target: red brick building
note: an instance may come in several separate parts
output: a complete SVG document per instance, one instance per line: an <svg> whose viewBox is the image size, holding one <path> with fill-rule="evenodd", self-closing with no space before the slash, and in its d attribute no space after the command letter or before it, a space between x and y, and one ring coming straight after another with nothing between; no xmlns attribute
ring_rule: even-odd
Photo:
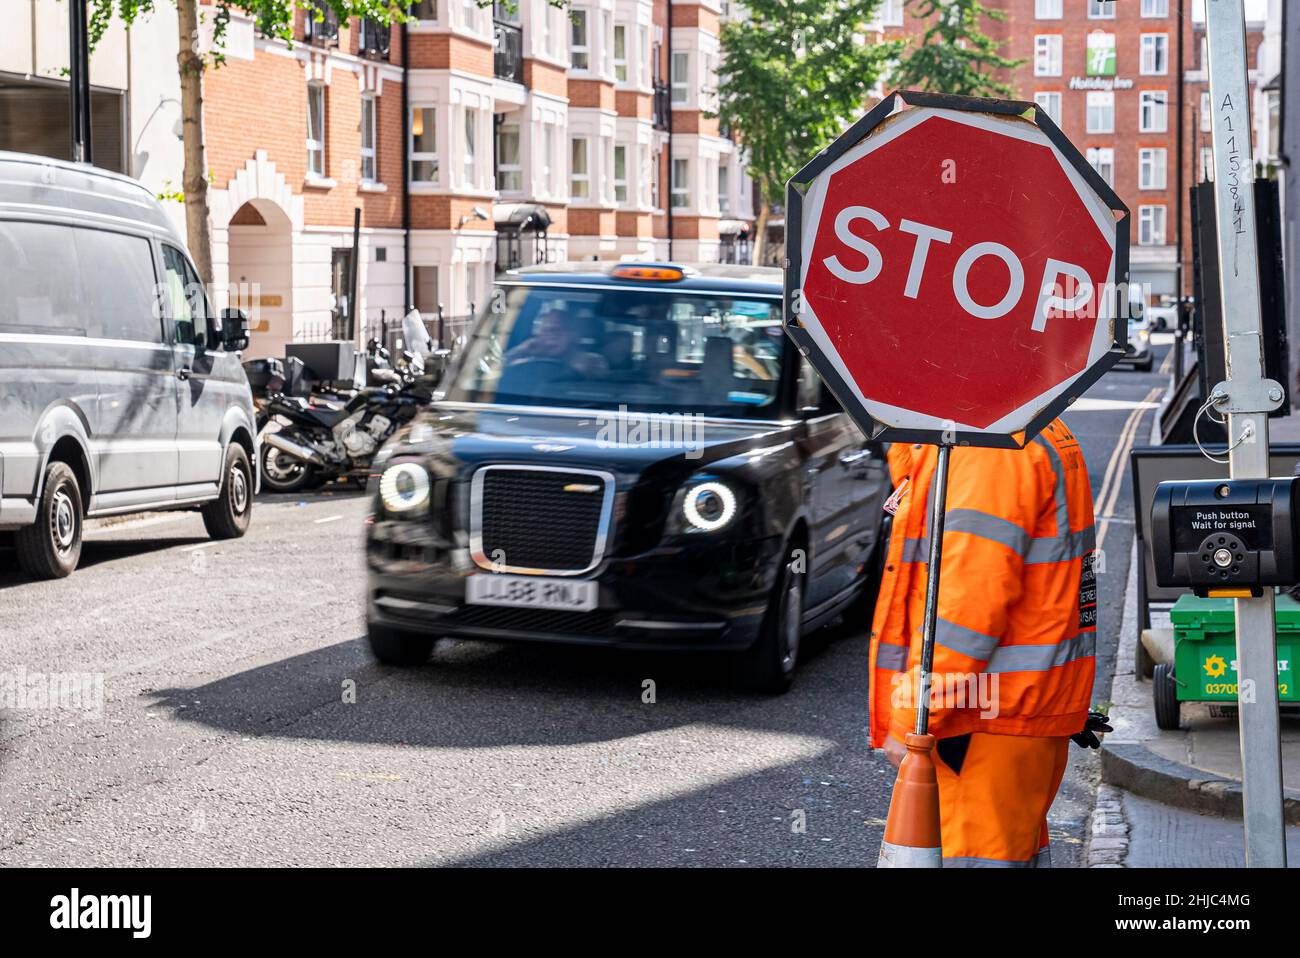
<svg viewBox="0 0 1300 958"><path fill-rule="evenodd" d="M577 259L660 258L747 262L752 190L739 149L718 131L715 94L722 0L578 0L562 10L543 0L519 0L514 10L480 6L473 0L421 0L411 8L418 22L389 29L357 21L345 27L298 12L293 45L258 36L251 21L236 17L228 28L225 65L208 73L205 85L215 283L254 311L253 354L279 353L285 342L335 329L348 304L353 209L362 209L357 315L363 322L401 314L405 303L462 317L486 299L495 271L512 266Z"/></svg>
<svg viewBox="0 0 1300 958"><path fill-rule="evenodd" d="M1191 292L1191 238L1185 190L1200 178L1208 133L1202 131L1203 95L1208 95L1204 67L1202 0L985 0L988 7L1005 12L1005 21L985 21L984 31L1002 42L1001 53L1024 63L1001 76L1020 98L1038 102L1133 211L1130 281L1144 284L1151 297L1176 292L1179 283L1178 218L1183 211L1183 289ZM884 0L881 16L888 37L918 36L923 26L904 10L904 0ZM1262 20L1248 25L1252 91L1268 81L1253 68L1265 26Z"/></svg>

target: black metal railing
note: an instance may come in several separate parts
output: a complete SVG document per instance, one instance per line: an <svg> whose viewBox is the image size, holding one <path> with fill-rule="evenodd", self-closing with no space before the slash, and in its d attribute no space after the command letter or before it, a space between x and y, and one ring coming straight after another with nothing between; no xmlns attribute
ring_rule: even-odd
<svg viewBox="0 0 1300 958"><path fill-rule="evenodd" d="M377 340L392 351L403 334L402 315L381 308L361 318L357 336L352 341L362 350L370 340ZM471 314L456 316L448 316L441 305L434 310L422 314L422 320L436 346L451 347L466 336L475 316ZM303 343L349 340L345 329L332 319L313 323L298 323L292 341Z"/></svg>
<svg viewBox="0 0 1300 958"><path fill-rule="evenodd" d="M653 106L652 113L653 125L655 129L666 130L670 127L671 113L670 91L666 84L655 82L653 89Z"/></svg>
<svg viewBox="0 0 1300 958"><path fill-rule="evenodd" d="M522 84L524 67L522 27L516 24L494 19L494 75L498 78Z"/></svg>

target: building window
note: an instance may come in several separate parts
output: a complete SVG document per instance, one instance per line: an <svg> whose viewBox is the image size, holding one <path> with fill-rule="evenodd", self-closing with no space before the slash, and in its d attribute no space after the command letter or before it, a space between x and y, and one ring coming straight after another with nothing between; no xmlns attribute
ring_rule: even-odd
<svg viewBox="0 0 1300 958"><path fill-rule="evenodd" d="M465 108L464 113L464 183L468 186L478 186L476 147L477 143L477 111L470 108Z"/></svg>
<svg viewBox="0 0 1300 958"><path fill-rule="evenodd" d="M639 177L638 182L640 202L644 206L654 206L654 172L652 163L650 146L644 144L639 147L640 155Z"/></svg>
<svg viewBox="0 0 1300 958"><path fill-rule="evenodd" d="M1139 206L1139 219L1138 244L1144 246L1163 246L1166 242L1166 207L1162 205Z"/></svg>
<svg viewBox="0 0 1300 958"><path fill-rule="evenodd" d="M419 20L426 21L433 21L438 19L438 5L437 0L418 0L410 6L410 14Z"/></svg>
<svg viewBox="0 0 1300 958"><path fill-rule="evenodd" d="M573 8L570 12L570 64L573 69L588 70L590 65L590 54L588 32L588 11L580 8Z"/></svg>
<svg viewBox="0 0 1300 958"><path fill-rule="evenodd" d="M1140 96L1140 132L1166 132L1168 124L1168 95L1166 91L1141 91Z"/></svg>
<svg viewBox="0 0 1300 958"><path fill-rule="evenodd" d="M884 0L880 8L880 21L882 26L891 27L903 26L904 20L904 0Z"/></svg>
<svg viewBox="0 0 1300 958"><path fill-rule="evenodd" d="M671 91L671 103L686 103L688 99L689 81L689 55L685 53L672 53L670 75Z"/></svg>
<svg viewBox="0 0 1300 958"><path fill-rule="evenodd" d="M1107 184L1113 188L1114 184L1114 153L1113 148L1089 148L1086 154L1088 162Z"/></svg>
<svg viewBox="0 0 1300 958"><path fill-rule="evenodd" d="M360 131L361 135L360 156L362 181L373 182L377 180L376 133L376 101L373 95L364 95L361 100Z"/></svg>
<svg viewBox="0 0 1300 958"><path fill-rule="evenodd" d="M674 158L671 162L670 202L671 208L686 208L689 204L689 160Z"/></svg>
<svg viewBox="0 0 1300 958"><path fill-rule="evenodd" d="M1139 152L1139 188L1146 190L1166 190L1167 170L1167 148L1141 148Z"/></svg>
<svg viewBox="0 0 1300 958"><path fill-rule="evenodd" d="M502 192L516 192L522 190L522 181L520 128L517 123L503 123L496 128L496 189Z"/></svg>
<svg viewBox="0 0 1300 958"><path fill-rule="evenodd" d="M1166 75L1168 60L1167 54L1168 40L1167 34L1142 34L1141 41L1140 73L1144 75Z"/></svg>
<svg viewBox="0 0 1300 958"><path fill-rule="evenodd" d="M1151 18L1161 18L1169 16L1168 0L1142 0L1141 5L1141 16Z"/></svg>
<svg viewBox="0 0 1300 958"><path fill-rule="evenodd" d="M614 196L615 201L620 204L627 204L628 196L627 169L627 148L623 145L615 145L613 151L613 174Z"/></svg>
<svg viewBox="0 0 1300 958"><path fill-rule="evenodd" d="M639 26L637 31L638 45L636 49L637 65L634 78L636 83L644 85L649 72L646 67L647 60L650 54L649 36L647 27Z"/></svg>
<svg viewBox="0 0 1300 958"><path fill-rule="evenodd" d="M323 178L325 174L325 128L326 116L324 86L317 83L309 83L307 90L307 135L306 139L307 167L309 175Z"/></svg>
<svg viewBox="0 0 1300 958"><path fill-rule="evenodd" d="M1213 181L1214 177L1213 158L1213 148L1207 146L1200 149L1200 158L1199 177L1201 181Z"/></svg>
<svg viewBox="0 0 1300 958"><path fill-rule="evenodd" d="M573 199L585 199L590 197L590 177L588 163L588 141L584 138L571 138L570 188L570 193Z"/></svg>
<svg viewBox="0 0 1300 958"><path fill-rule="evenodd" d="M1086 98L1086 133L1114 133L1114 93L1109 91L1088 91Z"/></svg>
<svg viewBox="0 0 1300 958"><path fill-rule="evenodd" d="M1038 35L1035 39L1034 73L1038 76L1060 76L1062 72L1062 39L1060 35Z"/></svg>
<svg viewBox="0 0 1300 958"><path fill-rule="evenodd" d="M1200 96L1199 116L1199 128L1201 132L1212 132L1212 113L1210 103L1210 96L1208 92L1202 92Z"/></svg>
<svg viewBox="0 0 1300 958"><path fill-rule="evenodd" d="M1044 113L1057 125L1061 125L1061 114L1062 96L1060 92L1043 91L1035 93L1034 98L1035 102Z"/></svg>
<svg viewBox="0 0 1300 958"><path fill-rule="evenodd" d="M1038 19L1061 19L1063 14L1062 9L1062 0L1035 0L1035 17Z"/></svg>
<svg viewBox="0 0 1300 958"><path fill-rule="evenodd" d="M431 107L413 107L410 112L410 177L412 182L437 183L439 178L439 163L437 154L436 125L436 110Z"/></svg>
<svg viewBox="0 0 1300 958"><path fill-rule="evenodd" d="M627 37L627 27L623 24L616 24L614 28L613 41L613 58L615 81L623 83L628 82Z"/></svg>
<svg viewBox="0 0 1300 958"><path fill-rule="evenodd" d="M467 315L475 314L478 295L478 265L474 263L466 263L466 311Z"/></svg>
<svg viewBox="0 0 1300 958"><path fill-rule="evenodd" d="M724 159L718 166L718 206L720 214L728 214L731 210L730 183L729 167Z"/></svg>
<svg viewBox="0 0 1300 958"><path fill-rule="evenodd" d="M1115 19L1115 0L1087 0L1087 15L1089 19Z"/></svg>

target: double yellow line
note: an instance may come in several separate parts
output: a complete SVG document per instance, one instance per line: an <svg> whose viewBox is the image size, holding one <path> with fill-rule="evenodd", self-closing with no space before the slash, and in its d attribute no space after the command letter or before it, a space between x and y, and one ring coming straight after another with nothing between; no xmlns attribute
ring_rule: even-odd
<svg viewBox="0 0 1300 958"><path fill-rule="evenodd" d="M1111 520L1114 515L1119 493L1122 486L1125 466L1132 450L1143 414L1148 410L1149 406L1163 390L1155 386L1129 415L1120 434L1119 439L1110 456L1100 489L1094 501L1094 514L1097 527L1097 550L1102 548Z"/></svg>

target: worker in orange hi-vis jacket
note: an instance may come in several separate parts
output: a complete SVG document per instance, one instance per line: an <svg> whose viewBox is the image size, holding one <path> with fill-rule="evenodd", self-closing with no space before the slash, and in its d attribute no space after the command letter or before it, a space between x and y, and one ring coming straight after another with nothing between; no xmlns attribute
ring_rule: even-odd
<svg viewBox="0 0 1300 958"><path fill-rule="evenodd" d="M1105 717L1089 711L1095 671L1096 601L1094 518L1089 478L1078 440L1056 419L1021 450L958 447L951 451L928 730L936 739L943 867L1042 867L1050 863L1046 817L1066 768L1069 739L1097 747L1097 731L1109 731ZM906 751L902 742L915 725L928 550L927 531L937 457L936 446L894 443L889 454L896 512L870 638L870 739L897 767Z"/></svg>

